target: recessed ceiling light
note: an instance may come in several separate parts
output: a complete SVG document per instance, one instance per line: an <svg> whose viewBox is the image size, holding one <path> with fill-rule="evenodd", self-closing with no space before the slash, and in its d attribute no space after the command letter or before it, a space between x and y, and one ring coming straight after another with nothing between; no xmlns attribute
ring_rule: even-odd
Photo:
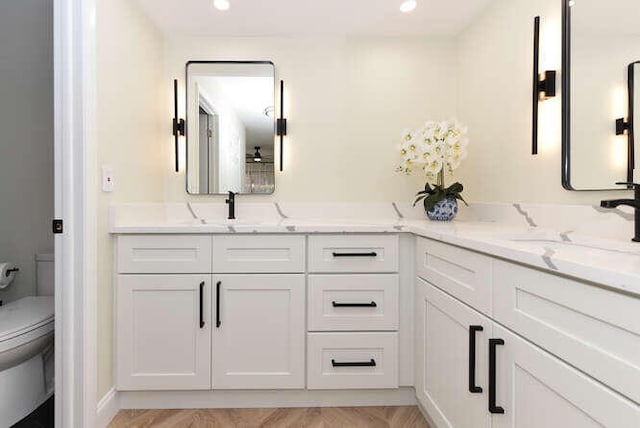
<svg viewBox="0 0 640 428"><path fill-rule="evenodd" d="M408 13L414 10L417 6L417 1L415 0L406 0L401 3L400 7L400 11L404 13Z"/></svg>
<svg viewBox="0 0 640 428"><path fill-rule="evenodd" d="M229 0L214 0L213 4L216 9L223 11L229 10L230 6L230 4Z"/></svg>

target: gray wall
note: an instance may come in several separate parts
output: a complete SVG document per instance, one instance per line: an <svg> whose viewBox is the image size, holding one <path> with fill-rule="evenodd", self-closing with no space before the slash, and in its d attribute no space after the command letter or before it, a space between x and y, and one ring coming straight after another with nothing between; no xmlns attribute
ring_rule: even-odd
<svg viewBox="0 0 640 428"><path fill-rule="evenodd" d="M50 222L53 216L53 142L54 138L53 81L53 0L0 0L0 261L11 260L20 266L21 272L12 285L0 293L0 298L6 302L35 293L35 253L53 252L53 237L50 231Z"/></svg>

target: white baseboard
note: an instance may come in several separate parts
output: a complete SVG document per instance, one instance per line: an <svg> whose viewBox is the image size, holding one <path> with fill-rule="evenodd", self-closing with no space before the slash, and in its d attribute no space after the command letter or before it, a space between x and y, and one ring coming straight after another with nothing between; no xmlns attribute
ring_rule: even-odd
<svg viewBox="0 0 640 428"><path fill-rule="evenodd" d="M110 389L98 403L97 408L96 427L100 428L107 427L110 422L116 415L120 409L119 400L119 394L114 388Z"/></svg>
<svg viewBox="0 0 640 428"><path fill-rule="evenodd" d="M430 427L438 427L431 417L419 401L417 401L417 407L422 414L425 419Z"/></svg>
<svg viewBox="0 0 640 428"><path fill-rule="evenodd" d="M393 390L332 390L328 391L290 390L196 391L168 391L118 392L118 403L120 409L148 409L239 408L268 408L301 407L390 406L416 405L415 390L410 387Z"/></svg>

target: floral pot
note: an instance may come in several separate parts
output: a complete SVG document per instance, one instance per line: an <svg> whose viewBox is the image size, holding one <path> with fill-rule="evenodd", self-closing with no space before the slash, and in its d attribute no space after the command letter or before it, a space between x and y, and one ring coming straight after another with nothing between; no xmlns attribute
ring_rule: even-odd
<svg viewBox="0 0 640 428"><path fill-rule="evenodd" d="M458 208L457 199L453 196L448 196L443 199L437 202L433 209L426 211L427 216L430 220L435 221L452 221L456 216L458 212Z"/></svg>

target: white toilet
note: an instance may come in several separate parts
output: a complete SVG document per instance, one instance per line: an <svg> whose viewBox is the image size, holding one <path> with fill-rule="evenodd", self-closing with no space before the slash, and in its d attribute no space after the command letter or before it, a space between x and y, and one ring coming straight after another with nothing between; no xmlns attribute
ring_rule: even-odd
<svg viewBox="0 0 640 428"><path fill-rule="evenodd" d="M0 306L0 428L9 427L31 413L52 395L54 391L53 375L54 371L53 347L54 339L54 258L52 254L36 255L37 283L37 296L26 297Z"/></svg>

